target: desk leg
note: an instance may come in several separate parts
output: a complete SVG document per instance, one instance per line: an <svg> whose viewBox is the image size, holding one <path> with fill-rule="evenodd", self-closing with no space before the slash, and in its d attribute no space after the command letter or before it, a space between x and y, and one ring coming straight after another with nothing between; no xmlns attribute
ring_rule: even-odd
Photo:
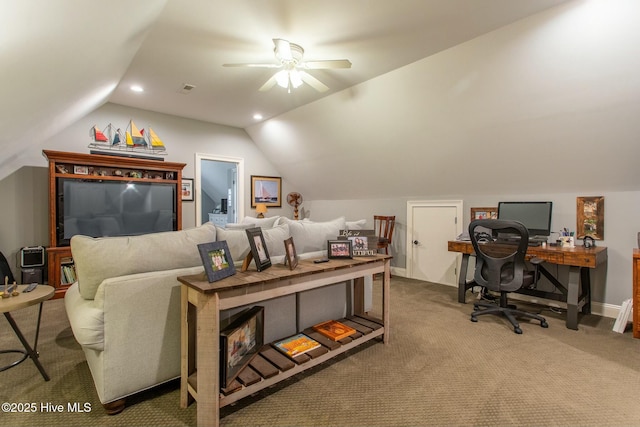
<svg viewBox="0 0 640 427"><path fill-rule="evenodd" d="M582 294L584 301L582 309L582 313L587 314L591 314L591 302L590 283L590 279L591 269L587 267L581 267L580 272L581 276Z"/></svg>
<svg viewBox="0 0 640 427"><path fill-rule="evenodd" d="M570 266L569 271L569 277L567 289L568 290L567 297L567 308L566 327L574 330L578 330L578 316L580 292L580 267L574 266Z"/></svg>
<svg viewBox="0 0 640 427"><path fill-rule="evenodd" d="M470 254L463 254L462 257L461 266L459 274L458 283L458 303L465 303L465 296L467 289L466 279L467 275L468 265Z"/></svg>
<svg viewBox="0 0 640 427"><path fill-rule="evenodd" d="M36 350L40 326L43 303L40 303L38 316L36 330L36 336L35 340L34 347L32 348L21 332L12 316L11 316L9 312L5 312L4 314L7 320L11 326L27 352L29 356L32 360L41 374L45 381L49 381L50 379L39 360L39 356Z"/></svg>

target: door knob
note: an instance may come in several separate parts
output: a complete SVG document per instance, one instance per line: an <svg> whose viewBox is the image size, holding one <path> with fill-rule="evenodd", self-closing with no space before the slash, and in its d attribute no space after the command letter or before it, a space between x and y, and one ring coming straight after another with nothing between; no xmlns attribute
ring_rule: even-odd
<svg viewBox="0 0 640 427"><path fill-rule="evenodd" d="M419 243L419 241L418 240L414 240L413 243L414 245L418 245Z"/></svg>

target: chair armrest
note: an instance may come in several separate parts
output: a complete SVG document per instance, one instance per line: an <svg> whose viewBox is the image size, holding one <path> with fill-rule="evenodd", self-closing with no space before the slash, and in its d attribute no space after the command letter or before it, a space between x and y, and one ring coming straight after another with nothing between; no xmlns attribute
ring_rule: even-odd
<svg viewBox="0 0 640 427"><path fill-rule="evenodd" d="M534 257L529 260L529 261L532 265L537 266L545 262L545 260L537 257Z"/></svg>

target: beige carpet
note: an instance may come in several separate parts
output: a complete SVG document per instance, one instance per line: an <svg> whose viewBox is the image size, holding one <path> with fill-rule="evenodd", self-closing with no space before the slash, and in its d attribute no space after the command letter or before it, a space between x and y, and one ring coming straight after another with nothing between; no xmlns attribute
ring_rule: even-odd
<svg viewBox="0 0 640 427"><path fill-rule="evenodd" d="M477 324L469 321L470 304L457 304L456 288L394 277L391 286L391 342L386 346L376 341L222 410L221 426L423 426L431 425L489 426L640 426L640 340L633 340L629 327L624 335L611 332L613 320L590 315L581 319L578 331L565 329L564 315L542 310L551 327L544 329L533 323L522 325L523 335L514 334L504 318L482 316ZM36 413L1 413L0 426L78 426L93 425L116 426L195 426L196 404L180 410L178 382L130 398L125 412L115 416L106 416L99 402L82 352L72 336L61 299L45 303L39 348L42 362L52 379L45 383L30 359L0 374L0 402L36 404ZM29 307L13 314L31 341L37 311ZM0 349L19 348L20 344L5 320L0 320ZM91 412L69 413L68 403L91 404ZM41 406L49 403L63 406L63 413L45 412ZM9 361L11 356L0 355L0 366Z"/></svg>

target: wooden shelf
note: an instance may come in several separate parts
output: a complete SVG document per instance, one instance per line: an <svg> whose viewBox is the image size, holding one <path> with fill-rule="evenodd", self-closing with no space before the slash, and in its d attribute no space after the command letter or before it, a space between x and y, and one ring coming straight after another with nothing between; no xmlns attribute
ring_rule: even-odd
<svg viewBox="0 0 640 427"><path fill-rule="evenodd" d="M58 179L63 178L99 182L160 182L174 185L176 198L176 219L177 229L182 229L182 209L181 190L182 170L187 164L129 157L115 156L100 154L85 154L43 150L43 154L49 162L49 245L47 249L48 267L48 283L55 288L54 298L62 298L70 284L63 283L61 272L61 265L73 263L70 246L58 246L58 226L56 222L58 205Z"/></svg>

